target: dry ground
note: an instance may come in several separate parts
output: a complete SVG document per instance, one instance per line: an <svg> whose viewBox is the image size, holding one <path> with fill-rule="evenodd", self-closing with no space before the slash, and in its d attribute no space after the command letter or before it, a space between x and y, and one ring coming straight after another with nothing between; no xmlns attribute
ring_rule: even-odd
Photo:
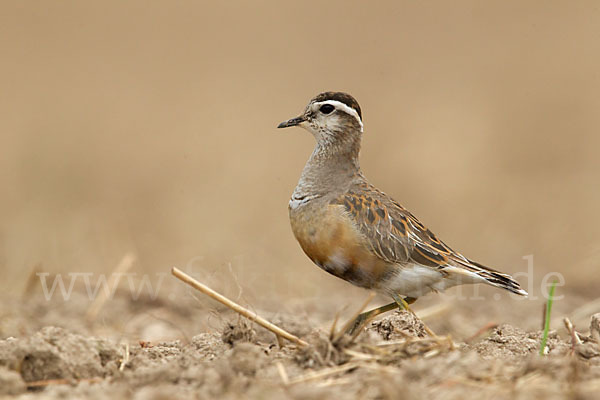
<svg viewBox="0 0 600 400"><path fill-rule="evenodd" d="M342 396L351 399L421 398L444 399L460 398L505 399L562 398L595 399L600 388L600 347L586 325L580 325L582 343L574 345L565 330L551 331L547 356L539 357L540 333L489 320L487 324L477 325L468 315L485 313L486 304L457 309L436 305L418 311L441 336L435 340L427 336L420 321L409 313L396 311L377 319L355 340L331 332L332 321L317 311L301 314L259 311L263 316L310 343L309 347L300 348L289 344L280 349L273 334L223 308L217 307L205 298L194 298L192 291L176 300L140 297L136 302L128 298L126 290L120 290L93 321L85 322L89 305L85 293L75 292L71 301L51 300L30 293L26 301L2 302L0 341L0 394L6 398L27 399L90 398L94 399L239 398L266 399L325 399ZM580 308L580 314L594 308L597 304L589 303Z"/></svg>
<svg viewBox="0 0 600 400"><path fill-rule="evenodd" d="M597 347L589 343L573 349L561 319L566 316L586 336L591 315L599 312L600 214L600 112L600 9L597 1L362 1L236 2L105 0L101 2L4 0L0 4L0 374L2 395L30 398L163 398L184 397L407 398L592 398L598 387ZM424 321L442 336L451 335L455 347L418 340L402 336L404 316L390 316L393 329L373 328L351 345L329 345L327 336L337 313L344 322L368 295L320 271L302 254L289 229L287 203L314 142L304 130L277 131L278 122L297 115L312 96L324 90L344 90L354 95L362 106L365 128L360 164L370 181L403 204L444 241L470 258L517 276L532 296L522 301L492 288L427 296L414 304ZM167 275L172 266L180 267L211 287L306 338L316 346L309 352L277 347L271 334L241 328L239 318ZM548 280L560 278L551 326L556 332L548 358L535 355ZM124 253L137 257L113 296L95 313L89 293L102 278L110 280ZM59 275L73 292L64 300L59 287L46 301L41 278L50 286ZM312 370L332 372L310 380ZM292 383L284 384L277 360ZM154 290L138 290L145 278Z"/></svg>

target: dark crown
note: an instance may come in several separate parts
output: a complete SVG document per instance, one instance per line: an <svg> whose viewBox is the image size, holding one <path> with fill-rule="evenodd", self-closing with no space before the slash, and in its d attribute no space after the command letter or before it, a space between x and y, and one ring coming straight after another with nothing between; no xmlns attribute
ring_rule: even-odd
<svg viewBox="0 0 600 400"><path fill-rule="evenodd" d="M343 92L323 92L312 99L311 103L327 101L328 100L335 100L343 103L357 111L358 114L362 121L362 115L360 107L358 103L355 98L348 94Z"/></svg>

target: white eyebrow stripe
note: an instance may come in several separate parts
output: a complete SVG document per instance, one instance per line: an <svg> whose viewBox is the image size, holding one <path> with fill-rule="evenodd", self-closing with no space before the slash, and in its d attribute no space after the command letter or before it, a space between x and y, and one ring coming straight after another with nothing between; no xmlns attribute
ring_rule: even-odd
<svg viewBox="0 0 600 400"><path fill-rule="evenodd" d="M363 132L363 124L361 119L357 111L351 107L350 107L344 103L336 100L327 100L325 101L313 103L316 104L320 108L322 105L327 104L331 105L341 110L354 117L358 122L359 123L361 132Z"/></svg>

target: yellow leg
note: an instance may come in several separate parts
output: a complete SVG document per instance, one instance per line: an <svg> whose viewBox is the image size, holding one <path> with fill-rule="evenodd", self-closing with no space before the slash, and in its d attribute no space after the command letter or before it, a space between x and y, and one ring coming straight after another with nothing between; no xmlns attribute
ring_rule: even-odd
<svg viewBox="0 0 600 400"><path fill-rule="evenodd" d="M408 308L408 304L413 304L416 300L416 298L406 297L404 300L397 296L400 300L400 301L405 303L406 307L397 302L395 298L393 303L391 303L374 309L360 314L354 321L350 326L346 333L352 335L360 329L361 329L366 322L374 318L378 315L398 308Z"/></svg>
<svg viewBox="0 0 600 400"><path fill-rule="evenodd" d="M398 305L394 302L371 310L360 314L354 321L350 326L346 333L352 336L356 332L362 328L365 323L380 314L398 308Z"/></svg>
<svg viewBox="0 0 600 400"><path fill-rule="evenodd" d="M416 299L408 297L403 299L398 294L393 294L392 297L399 308L404 309L408 311L413 314L416 318L420 320L423 325L424 329L428 335L435 338L437 336L423 321L419 319L415 312L409 307L409 304L413 304Z"/></svg>

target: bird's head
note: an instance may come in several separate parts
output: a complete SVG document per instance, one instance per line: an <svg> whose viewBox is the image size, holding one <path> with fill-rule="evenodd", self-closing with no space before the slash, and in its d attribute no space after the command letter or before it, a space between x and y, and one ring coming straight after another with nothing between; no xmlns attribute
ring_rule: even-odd
<svg viewBox="0 0 600 400"><path fill-rule="evenodd" d="M295 118L290 119L279 124L277 128L284 128L294 126L299 126L307 130L312 133L320 144L332 144L360 139L363 129L362 116L360 107L358 103L351 95L341 92L325 92L316 96L310 101L301 115Z"/></svg>

